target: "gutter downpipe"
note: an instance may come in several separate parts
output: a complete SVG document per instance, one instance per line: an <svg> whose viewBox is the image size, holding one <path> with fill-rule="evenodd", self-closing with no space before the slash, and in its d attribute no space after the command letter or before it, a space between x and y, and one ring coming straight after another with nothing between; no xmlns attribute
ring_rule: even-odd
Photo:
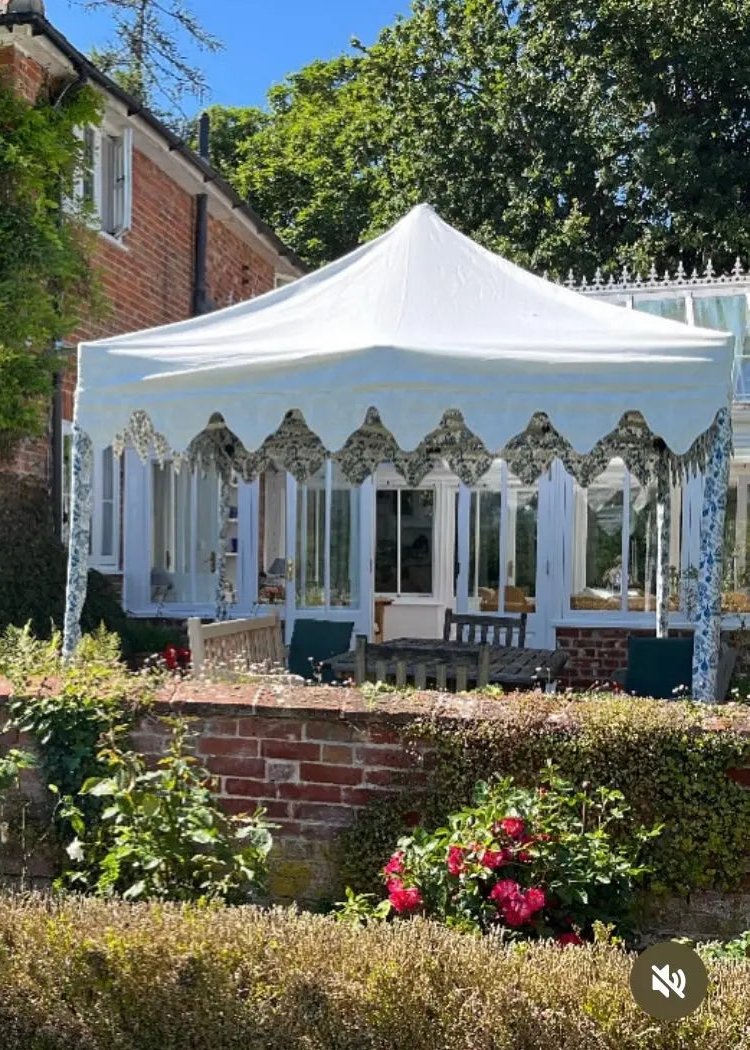
<svg viewBox="0 0 750 1050"><path fill-rule="evenodd" d="M209 311L210 305L208 301L207 278L208 206L208 194L202 193L196 196L196 214L194 258L193 315L200 315ZM210 117L204 112L199 119L199 156L208 162L209 148Z"/></svg>

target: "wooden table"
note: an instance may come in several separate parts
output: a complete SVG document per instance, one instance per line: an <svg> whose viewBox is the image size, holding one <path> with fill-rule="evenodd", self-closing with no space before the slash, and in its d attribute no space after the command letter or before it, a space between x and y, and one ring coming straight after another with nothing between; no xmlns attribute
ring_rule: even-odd
<svg viewBox="0 0 750 1050"><path fill-rule="evenodd" d="M511 647L489 646L489 683L514 688L527 688L554 680L566 662L567 654L561 650L552 650ZM476 679L476 663L480 646L438 639L401 638L390 641L383 647L389 654L400 649L407 666L407 677L413 677L408 668L419 662L445 663L447 679L455 681L458 666L468 670L468 677ZM332 657L327 663L338 678L354 678L356 669L355 653L351 651ZM377 680L376 664L384 662L378 659L379 645L367 645L367 680ZM385 662L386 681L396 676L396 660L391 658Z"/></svg>

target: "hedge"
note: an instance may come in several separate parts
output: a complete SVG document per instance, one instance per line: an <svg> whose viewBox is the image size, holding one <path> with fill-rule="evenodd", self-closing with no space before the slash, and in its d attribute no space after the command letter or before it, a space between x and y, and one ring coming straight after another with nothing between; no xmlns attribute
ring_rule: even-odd
<svg viewBox="0 0 750 1050"><path fill-rule="evenodd" d="M283 911L113 904L81 899L55 903L36 898L0 900L0 1043L4 1050L395 1050L689 1050L724 1050L745 1045L750 1017L750 964L712 962L709 995L699 1012L680 1022L657 1023L638 1010L629 993L628 976L633 957L608 944L563 949L549 945L507 948L417 920L364 929L335 923L332 919Z"/></svg>
<svg viewBox="0 0 750 1050"><path fill-rule="evenodd" d="M663 825L662 835L652 840L642 858L653 870L649 891L685 894L697 889L731 890L740 888L746 875L750 837L750 793L727 776L728 769L744 765L750 742L746 732L750 711L745 705L726 705L720 709L722 728L713 728L718 710L689 702L669 702L611 695L545 696L538 693L497 698L494 717L420 720L399 730L417 756L427 743L431 750L428 787L419 793L373 803L361 811L353 828L343 834L340 842L342 879L356 891L382 891L381 869L399 836L415 821L438 828L450 813L468 804L477 781L510 774L522 785L533 785L546 762L553 762L562 776L579 786L607 786L621 790L632 809L624 834L635 825Z"/></svg>

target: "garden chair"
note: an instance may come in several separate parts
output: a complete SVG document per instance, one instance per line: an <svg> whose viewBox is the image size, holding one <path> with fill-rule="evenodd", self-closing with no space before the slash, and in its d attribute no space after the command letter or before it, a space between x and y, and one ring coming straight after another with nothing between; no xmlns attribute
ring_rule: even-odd
<svg viewBox="0 0 750 1050"><path fill-rule="evenodd" d="M295 622L288 654L288 669L290 673L311 680L318 678L322 681L329 682L333 681L333 673L322 665L331 657L347 651L351 648L351 641L354 628L354 622L329 621L297 618Z"/></svg>

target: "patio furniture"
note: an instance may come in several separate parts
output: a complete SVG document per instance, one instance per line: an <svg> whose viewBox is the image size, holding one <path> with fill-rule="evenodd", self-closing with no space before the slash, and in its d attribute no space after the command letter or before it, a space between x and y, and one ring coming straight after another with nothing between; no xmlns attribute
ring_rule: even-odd
<svg viewBox="0 0 750 1050"><path fill-rule="evenodd" d="M296 619L294 626L288 656L288 671L311 681L320 676L322 681L329 681L332 676L326 664L333 655L349 649L355 622L305 619Z"/></svg>
<svg viewBox="0 0 750 1050"><path fill-rule="evenodd" d="M512 647L515 643L521 649L525 645L527 614L523 613L517 616L502 617L478 614L458 614L447 608L444 619L443 640L450 641L455 627L455 639L460 643L486 643L496 646Z"/></svg>
<svg viewBox="0 0 750 1050"><path fill-rule="evenodd" d="M188 635L193 671L197 674L204 670L213 668L231 671L241 671L256 667L269 669L285 665L285 653L280 622L276 614L260 617L225 621L203 624L199 618L188 618Z"/></svg>
<svg viewBox="0 0 750 1050"><path fill-rule="evenodd" d="M540 684L546 685L554 681L566 662L567 656L564 651L512 647L441 639L401 638L382 645L369 645L363 636L358 636L356 652L340 653L326 662L335 677L357 681L395 681L406 673L406 679L417 684L422 681L422 666L427 681L441 682L443 668L447 687L463 683L465 674L467 684L482 682L513 689L530 688ZM486 658L486 679L483 662Z"/></svg>
<svg viewBox="0 0 750 1050"><path fill-rule="evenodd" d="M694 638L692 634L685 637L674 637L662 638L631 635L628 639L628 666L614 677L622 683L625 691L630 694L658 699L676 699L691 695ZM736 651L722 641L717 679L716 698L720 701L726 698L737 655Z"/></svg>

